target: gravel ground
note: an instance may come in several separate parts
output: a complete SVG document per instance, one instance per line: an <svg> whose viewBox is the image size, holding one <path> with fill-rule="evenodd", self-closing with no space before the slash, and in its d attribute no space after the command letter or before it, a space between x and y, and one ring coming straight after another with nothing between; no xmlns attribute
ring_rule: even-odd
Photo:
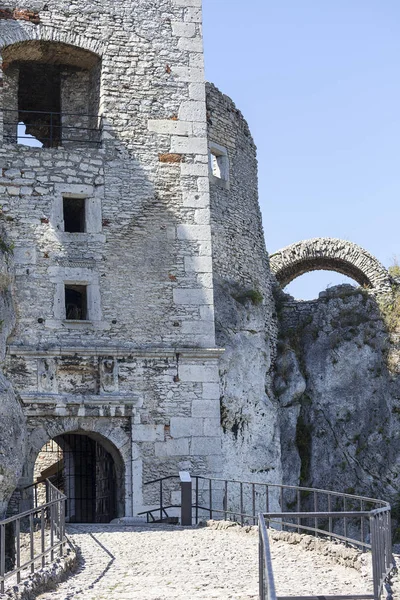
<svg viewBox="0 0 400 600"><path fill-rule="evenodd" d="M69 600L74 598L89 600L162 600L215 599L245 600L258 598L258 537L253 533L245 533L239 529L216 530L208 528L187 528L159 526L128 527L119 525L69 525L69 534L82 553L82 563L78 571L54 591L39 595L40 600ZM271 540L277 591L278 595L371 593L371 582L357 570L334 564L330 558L311 551L307 552L284 541Z"/></svg>

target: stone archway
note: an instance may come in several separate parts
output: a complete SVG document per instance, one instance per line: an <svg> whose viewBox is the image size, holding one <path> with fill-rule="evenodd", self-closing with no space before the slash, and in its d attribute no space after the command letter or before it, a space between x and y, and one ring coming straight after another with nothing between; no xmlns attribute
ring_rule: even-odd
<svg viewBox="0 0 400 600"><path fill-rule="evenodd" d="M94 53L100 56L104 53L105 47L103 41L69 30L65 30L47 25L39 24L35 24L15 19L0 20L0 51L7 47L23 42L38 40L39 41L56 42L84 49Z"/></svg>
<svg viewBox="0 0 400 600"><path fill-rule="evenodd" d="M118 517L118 497L122 485L121 460L119 453L113 452L114 456L106 449L107 445L101 437L92 433L73 432L60 435L49 441L40 451L35 462L34 475L34 483L40 482L36 489L36 495L41 503L46 502L45 490L44 480L48 479L67 496L66 510L66 519L70 522L92 523L109 522L113 519Z"/></svg>
<svg viewBox="0 0 400 600"><path fill-rule="evenodd" d="M380 264L378 260L361 247L348 241L332 238L316 238L295 243L275 253L270 256L270 267L282 289L296 278L306 273L316 270L326 270L335 271L353 279L361 286L368 288L377 293L391 293L391 280L388 271Z"/></svg>
<svg viewBox="0 0 400 600"><path fill-rule="evenodd" d="M85 492L86 500L92 499L96 505L93 515L93 521L105 521L109 504L114 505L110 518L130 516L132 512L131 501L131 440L124 421L116 421L113 425L106 419L87 419L62 418L49 420L32 419L30 423L30 434L28 440L28 451L23 476L19 488L22 493L22 507L28 510L32 501L32 493L31 484L38 479L40 473L44 472L44 477L56 475L65 477L63 483L71 501L80 497L76 492L78 486L82 488L85 472L88 477L87 484L91 483L94 490L91 494ZM53 439L60 449L55 451L53 460L46 460L42 471L36 465L37 457ZM91 477L90 471L80 460L80 452L83 458L88 451L90 455L90 461L95 477ZM65 453L66 464L52 470L50 466L64 458ZM107 496L107 486L116 490L113 498ZM79 516L71 520L79 520Z"/></svg>

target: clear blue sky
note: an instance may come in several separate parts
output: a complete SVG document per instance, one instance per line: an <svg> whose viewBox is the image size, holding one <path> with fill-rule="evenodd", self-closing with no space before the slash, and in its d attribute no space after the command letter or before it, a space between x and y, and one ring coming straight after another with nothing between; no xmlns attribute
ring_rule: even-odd
<svg viewBox="0 0 400 600"><path fill-rule="evenodd" d="M203 0L206 67L206 77L233 99L248 121L258 148L260 197L267 248L270 253L298 240L322 236L338 237L356 242L373 254L386 266L390 265L394 255L399 255L400 211L400 2L396 0L272 0ZM297 279L290 289L298 297L316 297L318 291L345 279L327 271Z"/></svg>

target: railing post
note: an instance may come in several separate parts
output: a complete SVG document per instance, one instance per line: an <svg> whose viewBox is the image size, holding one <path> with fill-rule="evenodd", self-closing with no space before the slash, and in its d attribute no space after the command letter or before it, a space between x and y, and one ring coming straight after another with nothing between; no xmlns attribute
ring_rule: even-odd
<svg viewBox="0 0 400 600"><path fill-rule="evenodd" d="M45 550L45 522L44 509L42 508L40 513L41 529L41 543L42 563L42 568L46 567L45 566L46 559L44 554Z"/></svg>
<svg viewBox="0 0 400 600"><path fill-rule="evenodd" d="M5 524L0 525L0 591L3 595L5 587L4 581L5 573Z"/></svg>
<svg viewBox="0 0 400 600"><path fill-rule="evenodd" d="M374 599L379 600L379 579L377 559L377 550L376 529L375 527L376 523L375 516L370 516L370 525L371 547L372 561L373 575L373 579Z"/></svg>
<svg viewBox="0 0 400 600"><path fill-rule="evenodd" d="M16 555L17 577L17 584L19 584L21 580L21 574L20 569L21 563L21 559L20 532L20 519L17 519L16 524Z"/></svg>
<svg viewBox="0 0 400 600"><path fill-rule="evenodd" d="M195 516L195 520L196 526L198 523L198 518L199 500L199 479L197 475L196 477L196 499Z"/></svg>
<svg viewBox="0 0 400 600"><path fill-rule="evenodd" d="M259 600L264 600L265 596L264 583L264 548L263 543L260 522L259 524Z"/></svg>
<svg viewBox="0 0 400 600"><path fill-rule="evenodd" d="M256 516L256 500L255 483L252 483L252 511L253 521L253 525L256 525L257 521Z"/></svg>
<svg viewBox="0 0 400 600"><path fill-rule="evenodd" d="M209 512L210 520L212 520L213 516L213 505L212 486L212 481L213 480L209 479Z"/></svg>
<svg viewBox="0 0 400 600"><path fill-rule="evenodd" d="M391 518L391 513L388 509L388 511L386 514L386 568L388 569L392 566L392 541Z"/></svg>
<svg viewBox="0 0 400 600"><path fill-rule="evenodd" d="M243 484L244 483L240 482L240 510L241 524L243 527L244 521L244 515L243 517L244 512L243 493Z"/></svg>
<svg viewBox="0 0 400 600"><path fill-rule="evenodd" d="M228 480L225 480L224 484L225 488L224 497L224 507L223 505L224 511L224 520L227 521L228 517Z"/></svg>
<svg viewBox="0 0 400 600"><path fill-rule="evenodd" d="M163 518L163 481L164 480L160 479L160 488L159 492L160 500L160 522L162 522Z"/></svg>
<svg viewBox="0 0 400 600"><path fill-rule="evenodd" d="M33 561L35 556L34 549L34 515L32 511L29 516L29 521L30 543L30 557L31 561ZM30 568L32 574L34 573L35 569L35 564L36 563L32 562Z"/></svg>
<svg viewBox="0 0 400 600"><path fill-rule="evenodd" d="M192 526L192 480L189 472L180 471L179 473L181 486L181 526Z"/></svg>

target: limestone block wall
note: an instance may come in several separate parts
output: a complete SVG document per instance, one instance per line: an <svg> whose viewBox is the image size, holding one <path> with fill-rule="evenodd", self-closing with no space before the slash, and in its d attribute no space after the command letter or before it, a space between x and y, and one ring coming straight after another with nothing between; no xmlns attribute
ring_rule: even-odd
<svg viewBox="0 0 400 600"><path fill-rule="evenodd" d="M92 88L91 106L97 103L102 117L101 146L66 145L56 148L30 148L10 143L5 137L0 147L0 188L8 235L15 248L15 283L13 291L17 323L8 341L6 372L21 395L29 422L28 459L21 484L30 484L35 456L50 437L76 429L97 431L110 440L116 430L125 438L114 443L125 459L125 514L136 512L146 503L141 484L151 478L176 472L182 467L216 476L221 473L218 355L215 339L208 167L208 151L200 0L116 1L64 2L29 2L25 9L36 17L21 19L10 2L4 2L4 11L10 10L8 18L0 18L0 38L5 74L24 48L35 54L39 41L55 45L57 61L63 61L63 43L96 56L100 83ZM63 198L72 196L86 199L86 231L79 233L64 232ZM66 319L65 284L85 286L87 293L88 320ZM69 78L65 100L73 99L73 83L82 91L81 79Z"/></svg>
<svg viewBox="0 0 400 600"><path fill-rule="evenodd" d="M271 369L276 340L276 326L267 253L265 247L258 197L256 149L247 124L240 112L229 98L220 93L213 85L207 84L207 111L210 159L211 219L212 226L213 258L217 344L226 349L220 361L221 397L221 415L224 432L223 447L225 462L224 473L229 477L265 481L279 481L281 476L279 438L275 400L271 388Z"/></svg>

